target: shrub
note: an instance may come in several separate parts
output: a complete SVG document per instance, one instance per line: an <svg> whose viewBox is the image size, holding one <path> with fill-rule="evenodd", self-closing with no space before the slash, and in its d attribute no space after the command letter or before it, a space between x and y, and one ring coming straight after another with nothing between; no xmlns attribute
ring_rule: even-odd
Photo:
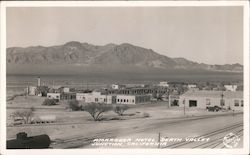
<svg viewBox="0 0 250 155"><path fill-rule="evenodd" d="M111 106L103 103L90 103L88 104L83 106L83 110L87 112L91 115L95 122L96 121L101 121L101 120L103 116L102 114L105 112L109 111L113 108Z"/></svg>
<svg viewBox="0 0 250 155"><path fill-rule="evenodd" d="M114 105L113 111L119 115L122 116L124 112L128 109L130 108L126 105L116 105L115 107Z"/></svg>
<svg viewBox="0 0 250 155"><path fill-rule="evenodd" d="M59 103L59 100L57 99L45 99L42 105L53 106L51 105L56 105L58 101Z"/></svg>
<svg viewBox="0 0 250 155"><path fill-rule="evenodd" d="M82 109L82 107L77 100L70 100L69 102L68 100L69 108L73 111L78 111Z"/></svg>
<svg viewBox="0 0 250 155"><path fill-rule="evenodd" d="M27 124L31 123L31 120L33 115L33 111L31 110L23 110L21 111L17 111L12 114L13 117L16 118L14 117L18 117L24 122L22 123Z"/></svg>

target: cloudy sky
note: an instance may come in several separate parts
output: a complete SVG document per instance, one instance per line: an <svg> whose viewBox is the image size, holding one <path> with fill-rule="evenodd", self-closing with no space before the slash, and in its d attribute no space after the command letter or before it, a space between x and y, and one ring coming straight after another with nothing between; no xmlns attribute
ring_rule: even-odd
<svg viewBox="0 0 250 155"><path fill-rule="evenodd" d="M243 11L241 7L158 7L110 8L98 7L100 8L87 8L81 7L75 8L71 7L57 8L47 8L32 7L28 8L7 8L7 47L19 46L20 47L35 46L39 45L46 46L58 45L63 44L69 41L73 41L86 42L97 45L104 45L110 43L120 44L124 42L152 49L158 53L171 57L183 57L193 61L214 64L238 63L243 64Z"/></svg>

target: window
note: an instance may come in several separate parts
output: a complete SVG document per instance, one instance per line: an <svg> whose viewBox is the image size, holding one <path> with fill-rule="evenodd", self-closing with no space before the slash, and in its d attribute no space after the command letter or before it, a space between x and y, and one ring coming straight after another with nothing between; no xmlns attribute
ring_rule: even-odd
<svg viewBox="0 0 250 155"><path fill-rule="evenodd" d="M211 105L210 100L211 99L206 99L206 105Z"/></svg>
<svg viewBox="0 0 250 155"><path fill-rule="evenodd" d="M51 98L50 94L48 97Z"/></svg>
<svg viewBox="0 0 250 155"><path fill-rule="evenodd" d="M98 98L95 98L95 102L98 102Z"/></svg>
<svg viewBox="0 0 250 155"><path fill-rule="evenodd" d="M239 106L239 100L234 100L234 106L237 107Z"/></svg>
<svg viewBox="0 0 250 155"><path fill-rule="evenodd" d="M127 101L128 102L129 102L128 98Z"/></svg>
<svg viewBox="0 0 250 155"><path fill-rule="evenodd" d="M197 107L197 101L195 100L189 100L189 107Z"/></svg>
<svg viewBox="0 0 250 155"><path fill-rule="evenodd" d="M107 102L106 99L107 98L104 98L104 102Z"/></svg>
<svg viewBox="0 0 250 155"><path fill-rule="evenodd" d="M132 101L134 104L134 99Z"/></svg>
<svg viewBox="0 0 250 155"><path fill-rule="evenodd" d="M241 101L241 107L245 106L244 105L244 101L242 99Z"/></svg>
<svg viewBox="0 0 250 155"><path fill-rule="evenodd" d="M56 96L57 100L59 97L60 96Z"/></svg>
<svg viewBox="0 0 250 155"><path fill-rule="evenodd" d="M124 99L124 102L126 102L126 99Z"/></svg>
<svg viewBox="0 0 250 155"><path fill-rule="evenodd" d="M119 99L117 99L117 102L119 102Z"/></svg>

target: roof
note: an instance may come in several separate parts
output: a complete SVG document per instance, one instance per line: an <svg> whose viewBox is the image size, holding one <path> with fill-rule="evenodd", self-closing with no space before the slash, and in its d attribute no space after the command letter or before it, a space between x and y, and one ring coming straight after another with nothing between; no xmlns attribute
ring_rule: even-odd
<svg viewBox="0 0 250 155"><path fill-rule="evenodd" d="M205 97L218 98L222 98L222 94L223 94L223 98L243 98L243 91L234 91L236 92L230 91L222 91L206 90L190 90L188 91L182 95L180 96L183 97Z"/></svg>

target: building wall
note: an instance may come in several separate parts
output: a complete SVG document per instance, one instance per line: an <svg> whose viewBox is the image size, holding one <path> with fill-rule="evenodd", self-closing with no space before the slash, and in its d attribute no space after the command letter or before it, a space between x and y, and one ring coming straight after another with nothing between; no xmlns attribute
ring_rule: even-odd
<svg viewBox="0 0 250 155"><path fill-rule="evenodd" d="M61 93L61 97L60 95L61 100L76 100L76 93Z"/></svg>
<svg viewBox="0 0 250 155"><path fill-rule="evenodd" d="M118 104L135 104L149 102L150 100L150 96L148 95L117 95L116 102Z"/></svg>
<svg viewBox="0 0 250 155"><path fill-rule="evenodd" d="M164 81L163 81L159 83L158 86L165 87L169 87L169 86L168 82Z"/></svg>
<svg viewBox="0 0 250 155"><path fill-rule="evenodd" d="M115 84L113 84L111 85L112 89L119 89L119 85Z"/></svg>
<svg viewBox="0 0 250 155"><path fill-rule="evenodd" d="M70 92L70 88L63 88L63 92L67 92L65 93Z"/></svg>
<svg viewBox="0 0 250 155"><path fill-rule="evenodd" d="M184 104L183 104L185 101L185 107L189 107L189 102L192 101L197 101L197 106L191 108L197 108L206 109L206 107L212 106L217 106L222 107L221 104L221 98L215 98L209 97L211 98L201 97L180 97L179 101L179 105L180 107L184 107ZM237 98L224 98L224 103L223 108L224 108L228 109L229 107L233 110L241 111L243 110L243 106L241 106L241 102L243 102L243 99ZM239 102L239 106L235 106L235 100L238 100Z"/></svg>
<svg viewBox="0 0 250 155"><path fill-rule="evenodd" d="M47 98L50 99L60 99L60 93L47 93Z"/></svg>
<svg viewBox="0 0 250 155"><path fill-rule="evenodd" d="M76 100L85 101L85 94L87 93L76 93Z"/></svg>
<svg viewBox="0 0 250 155"><path fill-rule="evenodd" d="M85 96L85 102L89 103L93 102L98 103L107 103L107 95L103 95L99 92L93 92L91 93L86 93Z"/></svg>
<svg viewBox="0 0 250 155"><path fill-rule="evenodd" d="M29 86L27 92L28 90L28 95L34 96L35 94L36 96L36 91L37 87L33 86Z"/></svg>
<svg viewBox="0 0 250 155"><path fill-rule="evenodd" d="M115 104L116 102L116 96L114 95L107 95L107 104Z"/></svg>
<svg viewBox="0 0 250 155"><path fill-rule="evenodd" d="M149 102L150 100L150 96L148 95L139 95L141 96L136 96L136 104L141 103Z"/></svg>
<svg viewBox="0 0 250 155"><path fill-rule="evenodd" d="M117 95L116 99L116 103L119 104L136 104L136 97L133 95Z"/></svg>
<svg viewBox="0 0 250 155"><path fill-rule="evenodd" d="M194 88L198 87L194 84L188 84L188 88L191 89L189 88Z"/></svg>

